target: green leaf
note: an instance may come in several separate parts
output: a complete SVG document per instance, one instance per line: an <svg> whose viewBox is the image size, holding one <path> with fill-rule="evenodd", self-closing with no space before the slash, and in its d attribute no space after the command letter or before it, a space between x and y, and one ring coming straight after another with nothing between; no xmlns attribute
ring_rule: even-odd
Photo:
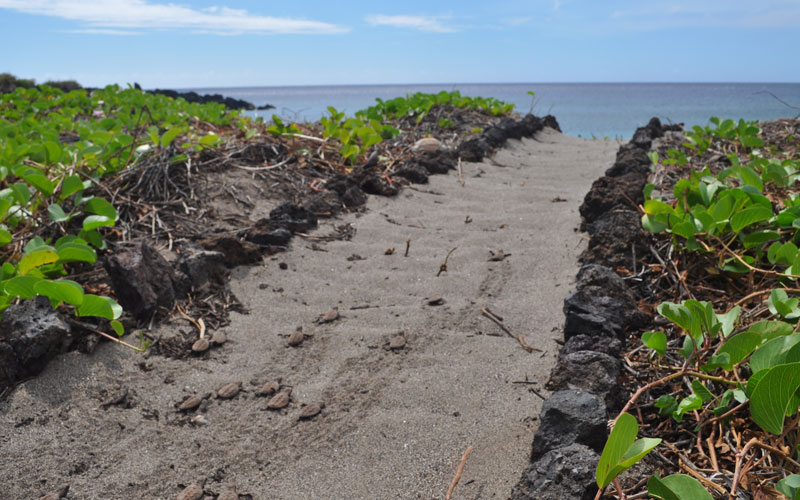
<svg viewBox="0 0 800 500"><path fill-rule="evenodd" d="M642 341L645 346L657 352L660 356L664 356L666 354L667 340L665 332L656 331L654 332L645 332L642 336Z"/></svg>
<svg viewBox="0 0 800 500"><path fill-rule="evenodd" d="M77 174L73 174L64 178L61 187L61 192L59 196L59 200L62 201L67 198L71 195L79 191L84 189L84 185L80 178Z"/></svg>
<svg viewBox="0 0 800 500"><path fill-rule="evenodd" d="M788 362L800 361L800 359L794 359L788 360L787 358L796 346L800 346L800 332L792 335L777 337L768 341L762 345L754 352L750 358L749 363L751 369L754 374L763 370Z"/></svg>
<svg viewBox="0 0 800 500"><path fill-rule="evenodd" d="M53 203L48 206L48 213L51 220L55 222L63 222L69 219L68 215L59 204Z"/></svg>
<svg viewBox="0 0 800 500"><path fill-rule="evenodd" d="M646 214L652 215L665 214L671 214L675 213L675 209L670 205L659 200L654 199L650 199L645 202L643 207Z"/></svg>
<svg viewBox="0 0 800 500"><path fill-rule="evenodd" d="M92 316L101 317L110 320L115 320L121 315L122 309L114 300L108 297L86 294L81 305L78 308L77 312L79 317Z"/></svg>
<svg viewBox="0 0 800 500"><path fill-rule="evenodd" d="M82 225L84 231L90 231L96 229L100 227L110 226L114 226L115 220L104 216L98 215L92 215L85 218Z"/></svg>
<svg viewBox="0 0 800 500"><path fill-rule="evenodd" d="M34 288L36 284L42 280L42 278L30 276L17 276L6 281L4 285L5 291L7 294L13 297L18 297L25 299L35 297L37 294Z"/></svg>
<svg viewBox="0 0 800 500"><path fill-rule="evenodd" d="M664 500L713 500L713 498L703 486L695 479L687 475L681 474L674 474L661 479L656 475L651 476L647 483L648 490L648 494L652 497Z"/></svg>
<svg viewBox="0 0 800 500"><path fill-rule="evenodd" d="M745 248L750 248L761 245L769 241L775 240L780 238L780 233L776 231L770 230L764 230L762 231L756 231L745 236L743 243Z"/></svg>
<svg viewBox="0 0 800 500"><path fill-rule="evenodd" d="M681 422L684 415L689 412L696 410L701 409L703 404L703 400L698 396L693 393L685 398L679 403L678 407L674 413L673 412L673 417L677 422Z"/></svg>
<svg viewBox="0 0 800 500"><path fill-rule="evenodd" d="M724 336L727 337L733 332L736 321L738 318L741 311L741 306L735 306L726 313L722 314L716 314L717 319L721 326L721 330Z"/></svg>
<svg viewBox="0 0 800 500"><path fill-rule="evenodd" d="M11 233L8 231L4 229L0 228L0 246L6 245L12 241L13 241L13 237Z"/></svg>
<svg viewBox="0 0 800 500"><path fill-rule="evenodd" d="M785 417L789 408L789 403L794 399L796 391L800 388L800 361L776 366L768 370L755 387L750 396L750 411L752 419L764 430L775 435L781 434ZM788 414L792 415L798 410L795 408Z"/></svg>
<svg viewBox="0 0 800 500"><path fill-rule="evenodd" d="M718 356L727 355L727 361L723 363L717 365L727 371L732 370L734 366L742 361L748 356L760 345L762 338L757 334L750 332L743 332L730 338L719 350ZM711 359L718 363L721 360L714 360L716 356Z"/></svg>
<svg viewBox="0 0 800 500"><path fill-rule="evenodd" d="M604 448L596 470L596 481L599 488L604 488L609 484L621 473L632 466L659 444L662 439L644 438L634 442L638 431L638 424L635 418L629 414L624 413L619 416Z"/></svg>
<svg viewBox="0 0 800 500"><path fill-rule="evenodd" d="M758 222L766 220L773 216L772 210L762 206L752 206L736 213L731 216L730 221L731 227L734 232L739 232L743 229Z"/></svg>
<svg viewBox="0 0 800 500"><path fill-rule="evenodd" d="M214 146L218 144L220 140L219 136L213 133L210 133L199 139L198 143L203 145L210 146Z"/></svg>
<svg viewBox="0 0 800 500"><path fill-rule="evenodd" d="M50 249L41 249L24 255L17 266L18 273L21 275L27 275L33 270L44 265L56 262L58 260L58 256L56 252Z"/></svg>
<svg viewBox="0 0 800 500"><path fill-rule="evenodd" d="M782 479L775 484L775 489L787 497L791 499L795 499L800 488L800 475L796 474L792 474Z"/></svg>
<svg viewBox="0 0 800 500"><path fill-rule="evenodd" d="M50 280L42 279L34 285L34 289L37 294L45 296L58 303L65 302L74 306L78 306L82 303L84 295L82 287L76 282L68 280Z"/></svg>
<svg viewBox="0 0 800 500"><path fill-rule="evenodd" d="M782 321L774 320L763 320L750 325L748 331L762 337L762 340L770 340L777 337L789 335L793 332L794 328L791 324Z"/></svg>
<svg viewBox="0 0 800 500"><path fill-rule="evenodd" d="M125 331L124 327L120 321L116 320L112 320L110 323L111 326L120 337L124 335Z"/></svg>
<svg viewBox="0 0 800 500"><path fill-rule="evenodd" d="M33 171L35 172L24 175L24 180L46 196L52 196L56 183L37 171Z"/></svg>
<svg viewBox="0 0 800 500"><path fill-rule="evenodd" d="M47 155L47 163L52 164L60 161L62 156L62 150L60 146L56 142L52 141L46 141L44 144Z"/></svg>
<svg viewBox="0 0 800 500"><path fill-rule="evenodd" d="M787 319L792 319L800 317L800 309L797 308L800 302L797 298L789 298L785 290L779 289L773 289L768 302L768 306L771 313L778 314Z"/></svg>
<svg viewBox="0 0 800 500"><path fill-rule="evenodd" d="M88 140L95 144L99 146L103 146L109 142L112 136L108 131L99 130L92 133L88 138Z"/></svg>
<svg viewBox="0 0 800 500"><path fill-rule="evenodd" d="M71 242L59 246L57 250L59 261L64 262L78 261L82 262L93 263L97 262L97 255L94 249L93 249L85 243Z"/></svg>
<svg viewBox="0 0 800 500"><path fill-rule="evenodd" d="M707 403L713 400L714 396L702 382L698 379L692 379L691 386L694 394L700 397L703 403Z"/></svg>
<svg viewBox="0 0 800 500"><path fill-rule="evenodd" d="M12 191L14 198L19 205L26 205L30 201L31 195L30 190L27 184L20 182L9 187Z"/></svg>
<svg viewBox="0 0 800 500"><path fill-rule="evenodd" d="M761 178L759 174L755 172L752 168L746 165L741 165L738 170L739 175L743 182L748 185L755 187L758 191L762 191L764 186Z"/></svg>
<svg viewBox="0 0 800 500"><path fill-rule="evenodd" d="M162 147L168 147L172 143L175 138L183 132L182 128L178 127L173 127L166 131L161 137L160 142Z"/></svg>
<svg viewBox="0 0 800 500"><path fill-rule="evenodd" d="M105 199L97 197L94 197L88 200L84 206L85 210L92 213L106 217L112 220L116 220L117 216L117 212L113 205Z"/></svg>
<svg viewBox="0 0 800 500"><path fill-rule="evenodd" d="M646 230L654 234L660 233L666 230L669 226L658 216L656 216L645 214L641 220L642 227Z"/></svg>
<svg viewBox="0 0 800 500"><path fill-rule="evenodd" d="M663 302L657 307L657 311L662 315L680 327L687 332L691 332L693 319L689 309L683 305L667 302Z"/></svg>

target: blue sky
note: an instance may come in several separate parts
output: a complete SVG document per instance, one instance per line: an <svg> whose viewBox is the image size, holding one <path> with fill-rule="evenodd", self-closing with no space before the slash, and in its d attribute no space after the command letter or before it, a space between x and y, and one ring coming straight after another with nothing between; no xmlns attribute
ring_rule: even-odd
<svg viewBox="0 0 800 500"><path fill-rule="evenodd" d="M417 1L295 1L67 0L0 0L0 71L38 80L73 79L90 86L138 81L145 88L376 83L513 82L753 82L800 82L800 65L794 49L800 29L800 0L677 0L662 2L635 0L585 1L573 0Z"/></svg>

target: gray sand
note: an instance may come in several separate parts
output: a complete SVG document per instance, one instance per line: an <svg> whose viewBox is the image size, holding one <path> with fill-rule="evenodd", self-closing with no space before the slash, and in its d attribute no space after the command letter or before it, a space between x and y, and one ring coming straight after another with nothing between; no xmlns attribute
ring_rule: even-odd
<svg viewBox="0 0 800 500"><path fill-rule="evenodd" d="M542 400L530 388L545 396L544 384L556 357L563 319L561 307L577 270L576 258L583 247L577 208L591 184L613 161L617 142L577 140L547 129L534 140L513 141L484 164L463 163L463 187L455 174L431 177L430 184L403 190L397 199L370 197L367 211L324 222L311 236L329 235L335 225L352 224L358 232L350 242L294 238L292 251L265 260L263 265L234 270L231 287L251 313L233 315L227 343L206 358L178 361L141 355L104 343L92 357L73 352L57 359L37 378L22 384L0 407L0 499L34 498L69 482L71 499L170 499L199 475L207 476L207 500L229 483L256 499L443 499L466 446L474 447L453 499L506 499L526 464ZM232 400L213 399L200 426L175 411L175 405L191 394L210 392L239 379L245 390ZM280 411L265 411L266 399L255 395L256 384L279 378L293 389L291 405ZM529 353L480 313L484 305L503 318L506 325L543 352ZM101 408L101 402L121 386L128 389L133 408ZM304 405L320 402L327 406L311 421L296 420ZM286 347L287 336L301 325L308 337L299 348ZM333 323L317 324L313 321L335 305L342 317ZM178 318L159 332L166 335L193 327ZM389 340L400 333L407 345L400 350L388 350ZM440 294L446 303L430 307L424 298ZM489 262L490 251L512 254L500 262ZM443 274L436 276L447 252L455 247ZM403 255L410 237L409 256Z"/></svg>

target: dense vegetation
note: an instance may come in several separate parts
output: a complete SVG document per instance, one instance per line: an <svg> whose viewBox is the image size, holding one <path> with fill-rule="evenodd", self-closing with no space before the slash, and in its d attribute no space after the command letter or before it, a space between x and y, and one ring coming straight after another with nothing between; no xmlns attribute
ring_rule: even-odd
<svg viewBox="0 0 800 500"><path fill-rule="evenodd" d="M381 102L350 117L329 107L330 115L315 124L286 124L276 115L268 126L260 120L253 121L216 103L200 104L116 86L90 91L79 89L66 92L48 85L36 86L31 82L3 75L2 83L14 91L0 96L0 261L0 313L15 301L41 295L48 297L53 306L70 308L78 316L103 317L118 334L122 335L121 309L113 297L89 293L69 276L96 265L98 255L109 251L108 240L119 217L115 204L118 193L107 188L107 180L149 160L175 164L190 163L192 157L230 142L247 141L266 133L288 142L298 137L318 140L340 157L343 166L364 161L372 147L399 134L398 120L402 118L419 122L437 105L480 110L495 116L509 114L512 106L493 99L462 97L457 91L415 95Z"/></svg>
<svg viewBox="0 0 800 500"><path fill-rule="evenodd" d="M662 302L656 310L672 324L664 330L643 333L642 343L651 350L653 380L635 393L623 410L610 437L597 471L597 483L601 490L658 444L660 440L645 439L634 443L637 432L636 419L627 413L648 390L669 386L652 404L660 416L671 418L681 432L696 437L698 461L714 457L711 465L718 471L728 463L734 468L729 489L732 499L755 463L769 465L765 478L775 479L774 488L792 499L800 482L800 465L793 458L797 455L800 396L800 302L788 294L799 292L796 282L800 275L800 192L796 187L800 174L797 139L791 134L781 137L782 144L766 143L757 122L711 119L711 125L685 132L685 143L666 151L665 159L651 152L652 163L688 173L674 183L672 191L654 197L655 185L645 187L642 226L655 235L671 236L674 270L686 300ZM664 499L712 498L704 488L717 485L678 473L663 479L653 476L647 484L651 496ZM721 440L727 429L735 433L737 446L716 446L712 441ZM717 456L716 447L728 449L733 456ZM748 453L759 449L758 461ZM697 300L703 293L710 300ZM691 425L683 420L691 414Z"/></svg>

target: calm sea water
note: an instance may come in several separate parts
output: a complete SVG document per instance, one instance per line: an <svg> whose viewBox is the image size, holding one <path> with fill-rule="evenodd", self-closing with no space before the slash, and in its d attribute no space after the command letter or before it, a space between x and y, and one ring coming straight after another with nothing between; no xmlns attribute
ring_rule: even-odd
<svg viewBox="0 0 800 500"><path fill-rule="evenodd" d="M696 124L706 125L710 116L764 120L797 116L800 111L786 106L774 98L770 93L796 107L800 107L800 84L750 83L603 83L580 84L526 83L519 84L354 85L328 86L209 88L184 89L207 93L218 93L251 102L257 105L272 104L277 109L250 113L268 119L274 114L296 121L316 121L326 113L327 106L332 106L350 115L375 103L375 98L389 99L415 92L434 93L443 90L459 90L462 95L492 97L515 104L517 112L528 113L532 104L536 115L554 114L566 134L587 137L630 137L637 126L645 125L651 117L656 116L666 123L683 123L689 127ZM530 90L537 92L535 102L526 92Z"/></svg>

